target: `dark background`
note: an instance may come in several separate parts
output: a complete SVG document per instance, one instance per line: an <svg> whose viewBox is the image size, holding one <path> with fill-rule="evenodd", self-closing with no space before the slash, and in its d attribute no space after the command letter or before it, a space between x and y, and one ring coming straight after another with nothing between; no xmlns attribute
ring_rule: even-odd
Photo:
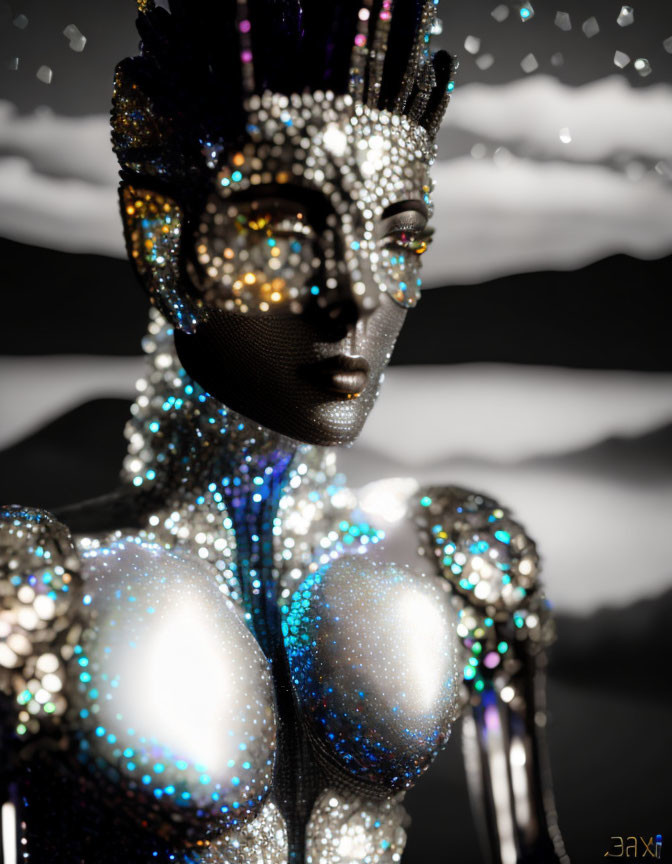
<svg viewBox="0 0 672 864"><path fill-rule="evenodd" d="M672 56L664 50L662 40L672 35L672 10L665 0L641 0L634 5L635 24L622 28L615 22L622 4L613 0L559 0L557 5L544 0L532 4L536 14L524 23L516 12L516 4L510 2L511 15L499 24L490 15L500 0L471 0L459 3L444 2L439 7L444 32L434 42L459 57L458 86L475 80L497 84L521 78L520 60L530 52L535 54L542 72L549 72L566 84L579 85L614 73L613 56L616 47L632 57L647 57L654 71L651 77L642 79L631 66L623 73L634 86L647 86L660 81L672 82ZM66 116L108 111L113 68L121 57L135 52L137 41L134 25L135 0L12 0L0 0L0 55L5 59L20 56L19 72L2 71L1 98L9 98L24 112L43 104ZM481 38L482 50L493 54L496 63L488 70L480 71L463 47L467 34ZM83 55L70 51L62 30L73 22L88 39ZM54 80L49 89L35 79L35 72L42 63L54 68ZM558 9L570 13L573 26L571 32L562 32L553 24ZM589 40L584 36L580 25L593 15L598 21L601 33ZM11 26L10 21L20 12L30 19L25 31ZM565 57L562 66L551 65L551 57L558 51Z"/></svg>

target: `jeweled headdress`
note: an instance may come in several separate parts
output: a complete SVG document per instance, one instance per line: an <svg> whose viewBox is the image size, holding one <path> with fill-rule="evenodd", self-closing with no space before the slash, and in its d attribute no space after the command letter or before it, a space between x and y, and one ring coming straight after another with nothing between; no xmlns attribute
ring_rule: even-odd
<svg viewBox="0 0 672 864"><path fill-rule="evenodd" d="M250 184L305 178L321 188L354 168L350 190L357 188L364 218L414 185L422 189L430 209L428 180L418 173L433 159L433 141L449 99L451 59L444 50L431 54L430 41L438 0L161 0L139 0L138 29L142 39L140 55L118 65L112 118L114 146L122 168L122 198L129 250L141 275L149 270L151 291L174 319L187 330L196 324L208 294L207 283L198 299L186 298L175 286L181 281L173 263L180 257L179 238L185 222L199 220L206 209L208 190L204 178L216 177L220 196ZM412 305L417 294L418 275L397 267L394 273L373 273L373 280L403 304ZM304 164L289 172L269 169L283 147L305 151ZM271 281L257 308L269 308L277 297L286 300L288 292ZM334 177L310 176L314 158L328 163ZM245 146L254 141L268 144L256 159L246 158ZM247 310L245 283L227 302ZM310 152L320 126L331 125L316 144L319 152ZM371 128L380 121L388 126L382 137ZM408 158L397 158L395 147L406 148ZM135 194L149 185L152 196ZM363 138L375 139L370 149ZM366 149L365 158L352 155Z"/></svg>
<svg viewBox="0 0 672 864"><path fill-rule="evenodd" d="M246 98L267 91L288 94L321 91L352 95L354 101L409 117L435 136L447 104L451 62L446 51L430 53L430 37L438 0L332 0L328 3L302 0L165 0L160 4L150 0L139 0L138 29L142 40L140 56L124 60L118 65L114 118L114 146L123 165L133 172L142 166L147 173L186 174L200 162L203 150L222 143L242 143L246 135Z"/></svg>

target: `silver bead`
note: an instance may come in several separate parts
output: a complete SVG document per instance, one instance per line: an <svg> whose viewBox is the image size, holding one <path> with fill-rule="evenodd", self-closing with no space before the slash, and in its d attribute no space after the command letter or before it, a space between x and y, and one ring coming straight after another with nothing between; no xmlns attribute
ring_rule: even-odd
<svg viewBox="0 0 672 864"><path fill-rule="evenodd" d="M396 864L400 861L406 842L406 829L410 820L398 799L375 801L366 800L353 793L334 789L326 789L315 804L306 829L306 864L361 864Z"/></svg>

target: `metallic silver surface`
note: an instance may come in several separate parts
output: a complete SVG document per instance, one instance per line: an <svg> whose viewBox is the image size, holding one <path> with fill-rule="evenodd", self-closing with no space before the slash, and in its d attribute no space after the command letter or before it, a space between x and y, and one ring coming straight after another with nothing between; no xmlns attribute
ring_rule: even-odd
<svg viewBox="0 0 672 864"><path fill-rule="evenodd" d="M508 863L548 858L541 743L534 731L544 717L535 689L548 620L535 582L537 558L522 529L482 497L464 493L470 517L427 499L440 563L438 576L367 557L384 536L361 515L321 454L299 446L347 443L355 439L374 402L407 308L418 300L420 258L430 241L432 142L448 99L450 60L429 50L436 0L418 2L400 53L395 93L383 89L387 44L401 29L390 24L402 4L364 0L358 12L346 94L318 84L264 85L263 65L287 22L279 22L263 51L262 4L218 4L139 1L142 54L118 68L113 117L114 139L122 170L121 196L129 256L162 317L153 315L145 347L153 357L132 411L123 500L112 521L77 533L83 573L43 569L31 513L5 525L0 547L30 544L1 586L3 687L23 708L11 722L21 753L18 823L26 834L24 856L42 862L264 864L386 864L399 861L406 836L399 792L412 786L447 740L462 674L458 666L458 642L472 653L464 670L477 737L469 771L497 860ZM240 94L220 92L240 71ZM41 705L58 723L42 725ZM452 506L461 494L437 492ZM274 766L276 715L280 744ZM55 641L38 640L52 627Z"/></svg>
<svg viewBox="0 0 672 864"><path fill-rule="evenodd" d="M408 789L426 768L447 739L454 713L457 689L457 640L450 600L438 580L392 564L379 564L357 556L346 556L307 578L295 594L286 622L285 639L292 677L302 708L315 735L350 776L391 789Z"/></svg>
<svg viewBox="0 0 672 864"><path fill-rule="evenodd" d="M68 528L44 510L11 506L0 508L0 698L9 698L7 724L20 741L38 733L43 726L64 713L68 703L63 691L65 672L61 648L68 641L81 599L81 583L79 577L79 563ZM7 754L3 754L5 765L12 761Z"/></svg>
<svg viewBox="0 0 672 864"><path fill-rule="evenodd" d="M498 864L569 864L557 818L552 789L545 729L547 717L545 709L545 675L533 658L529 658L514 681L522 697L514 705L501 699L471 704L470 709L463 719L462 731L464 760L473 808L481 833L482 845L492 861Z"/></svg>
<svg viewBox="0 0 672 864"><path fill-rule="evenodd" d="M205 822L223 826L262 807L271 781L275 742L274 696L267 661L230 600L219 590L210 568L192 557L188 559L130 537L84 552L82 563L91 622L75 648L80 682L73 700L81 732L80 751L107 774L111 768L132 794L155 797L175 820L193 819L196 813Z"/></svg>
<svg viewBox="0 0 672 864"><path fill-rule="evenodd" d="M224 833L211 840L207 848L202 854L199 864L285 864L288 860L288 844L285 823L279 810L273 802L268 801L253 821L243 824L239 829Z"/></svg>

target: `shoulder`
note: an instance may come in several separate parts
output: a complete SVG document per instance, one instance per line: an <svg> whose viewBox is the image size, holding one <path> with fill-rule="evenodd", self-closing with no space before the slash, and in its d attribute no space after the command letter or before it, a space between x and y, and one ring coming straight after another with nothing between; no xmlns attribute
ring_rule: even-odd
<svg viewBox="0 0 672 864"><path fill-rule="evenodd" d="M486 494L456 486L419 486L409 510L419 536L421 554L434 562L434 569L449 584L454 606L460 618L459 635L469 638L493 627L499 632L505 626L516 643L542 647L554 640L554 627L540 577L541 565L536 543L507 506Z"/></svg>
<svg viewBox="0 0 672 864"><path fill-rule="evenodd" d="M410 477L380 480L366 485L359 492L359 503L374 523L385 530L385 553L389 558L432 573L443 580L461 621L475 622L473 627L459 628L462 635L481 629L484 621L496 621L511 628L518 640L547 644L553 639L553 627L540 576L540 558L535 541L507 505L488 494L455 485L423 485Z"/></svg>
<svg viewBox="0 0 672 864"><path fill-rule="evenodd" d="M15 576L21 579L29 574L55 568L76 569L78 561L72 536L68 527L51 513L42 509L12 505L0 507L0 574L11 581Z"/></svg>
<svg viewBox="0 0 672 864"><path fill-rule="evenodd" d="M435 557L440 568L450 580L481 570L484 575L492 568L498 573L504 586L517 581L524 588L531 588L539 570L539 558L535 542L505 504L486 494L456 486L419 486L410 503L410 514L416 525L426 552ZM499 598L487 594L484 585L475 594L476 598L494 602ZM483 579L475 579L474 587Z"/></svg>
<svg viewBox="0 0 672 864"><path fill-rule="evenodd" d="M52 649L64 640L69 625L72 608L75 604L79 579L79 560L70 530L52 514L45 510L18 506L0 506L0 642L0 692L13 698L14 705L24 706L19 712L17 732L36 731L42 719L49 715L58 715L65 709L65 703L60 693L62 678L62 659ZM54 687L44 687L44 680L52 683Z"/></svg>

